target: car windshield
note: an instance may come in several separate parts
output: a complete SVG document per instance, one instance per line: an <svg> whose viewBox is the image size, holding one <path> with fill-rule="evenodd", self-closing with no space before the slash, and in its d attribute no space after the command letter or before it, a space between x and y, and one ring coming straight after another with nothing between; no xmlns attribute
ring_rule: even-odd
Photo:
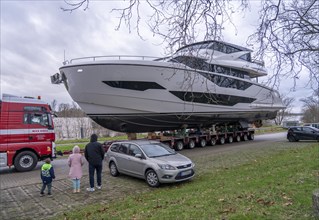
<svg viewBox="0 0 319 220"><path fill-rule="evenodd" d="M151 158L154 157L156 157L167 156L172 155L177 153L172 149L166 145L161 143L151 143L149 144L145 144L140 146L143 151L144 151L147 156Z"/></svg>

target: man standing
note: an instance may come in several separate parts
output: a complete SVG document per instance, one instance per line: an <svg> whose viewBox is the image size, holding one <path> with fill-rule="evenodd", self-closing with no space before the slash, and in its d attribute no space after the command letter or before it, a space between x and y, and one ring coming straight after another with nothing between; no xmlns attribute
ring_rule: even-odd
<svg viewBox="0 0 319 220"><path fill-rule="evenodd" d="M104 151L101 143L97 142L98 137L96 134L92 134L90 139L90 143L87 144L85 148L85 157L89 164L89 172L90 188L87 188L87 191L91 192L95 191L94 184L94 175L96 169L97 179L97 189L101 189L101 182L102 164L104 157Z"/></svg>

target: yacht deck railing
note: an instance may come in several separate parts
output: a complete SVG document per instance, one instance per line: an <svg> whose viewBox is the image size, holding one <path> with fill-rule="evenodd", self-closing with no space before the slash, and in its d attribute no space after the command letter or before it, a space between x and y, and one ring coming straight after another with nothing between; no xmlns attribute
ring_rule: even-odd
<svg viewBox="0 0 319 220"><path fill-rule="evenodd" d="M113 60L142 60L155 61L159 61L163 59L158 57L147 56L121 55L111 55L109 56L96 56L86 57L76 58L69 60L64 61L63 64L64 65L71 64L75 62L90 61L94 61Z"/></svg>

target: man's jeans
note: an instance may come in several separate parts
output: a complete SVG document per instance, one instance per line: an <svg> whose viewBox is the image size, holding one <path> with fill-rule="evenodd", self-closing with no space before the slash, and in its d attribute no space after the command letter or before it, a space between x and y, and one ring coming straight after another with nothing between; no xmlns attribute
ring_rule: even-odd
<svg viewBox="0 0 319 220"><path fill-rule="evenodd" d="M102 168L102 164L98 165L95 165L89 164L89 173L90 187L93 188L94 188L94 174L96 169L97 177L97 186L101 186L101 178Z"/></svg>

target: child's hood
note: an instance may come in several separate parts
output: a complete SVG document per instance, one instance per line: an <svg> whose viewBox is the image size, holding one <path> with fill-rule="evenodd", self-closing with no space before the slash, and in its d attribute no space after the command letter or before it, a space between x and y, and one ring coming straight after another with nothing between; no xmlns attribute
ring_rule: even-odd
<svg viewBox="0 0 319 220"><path fill-rule="evenodd" d="M51 168L53 166L50 164L43 164L42 169L43 170L47 170Z"/></svg>

